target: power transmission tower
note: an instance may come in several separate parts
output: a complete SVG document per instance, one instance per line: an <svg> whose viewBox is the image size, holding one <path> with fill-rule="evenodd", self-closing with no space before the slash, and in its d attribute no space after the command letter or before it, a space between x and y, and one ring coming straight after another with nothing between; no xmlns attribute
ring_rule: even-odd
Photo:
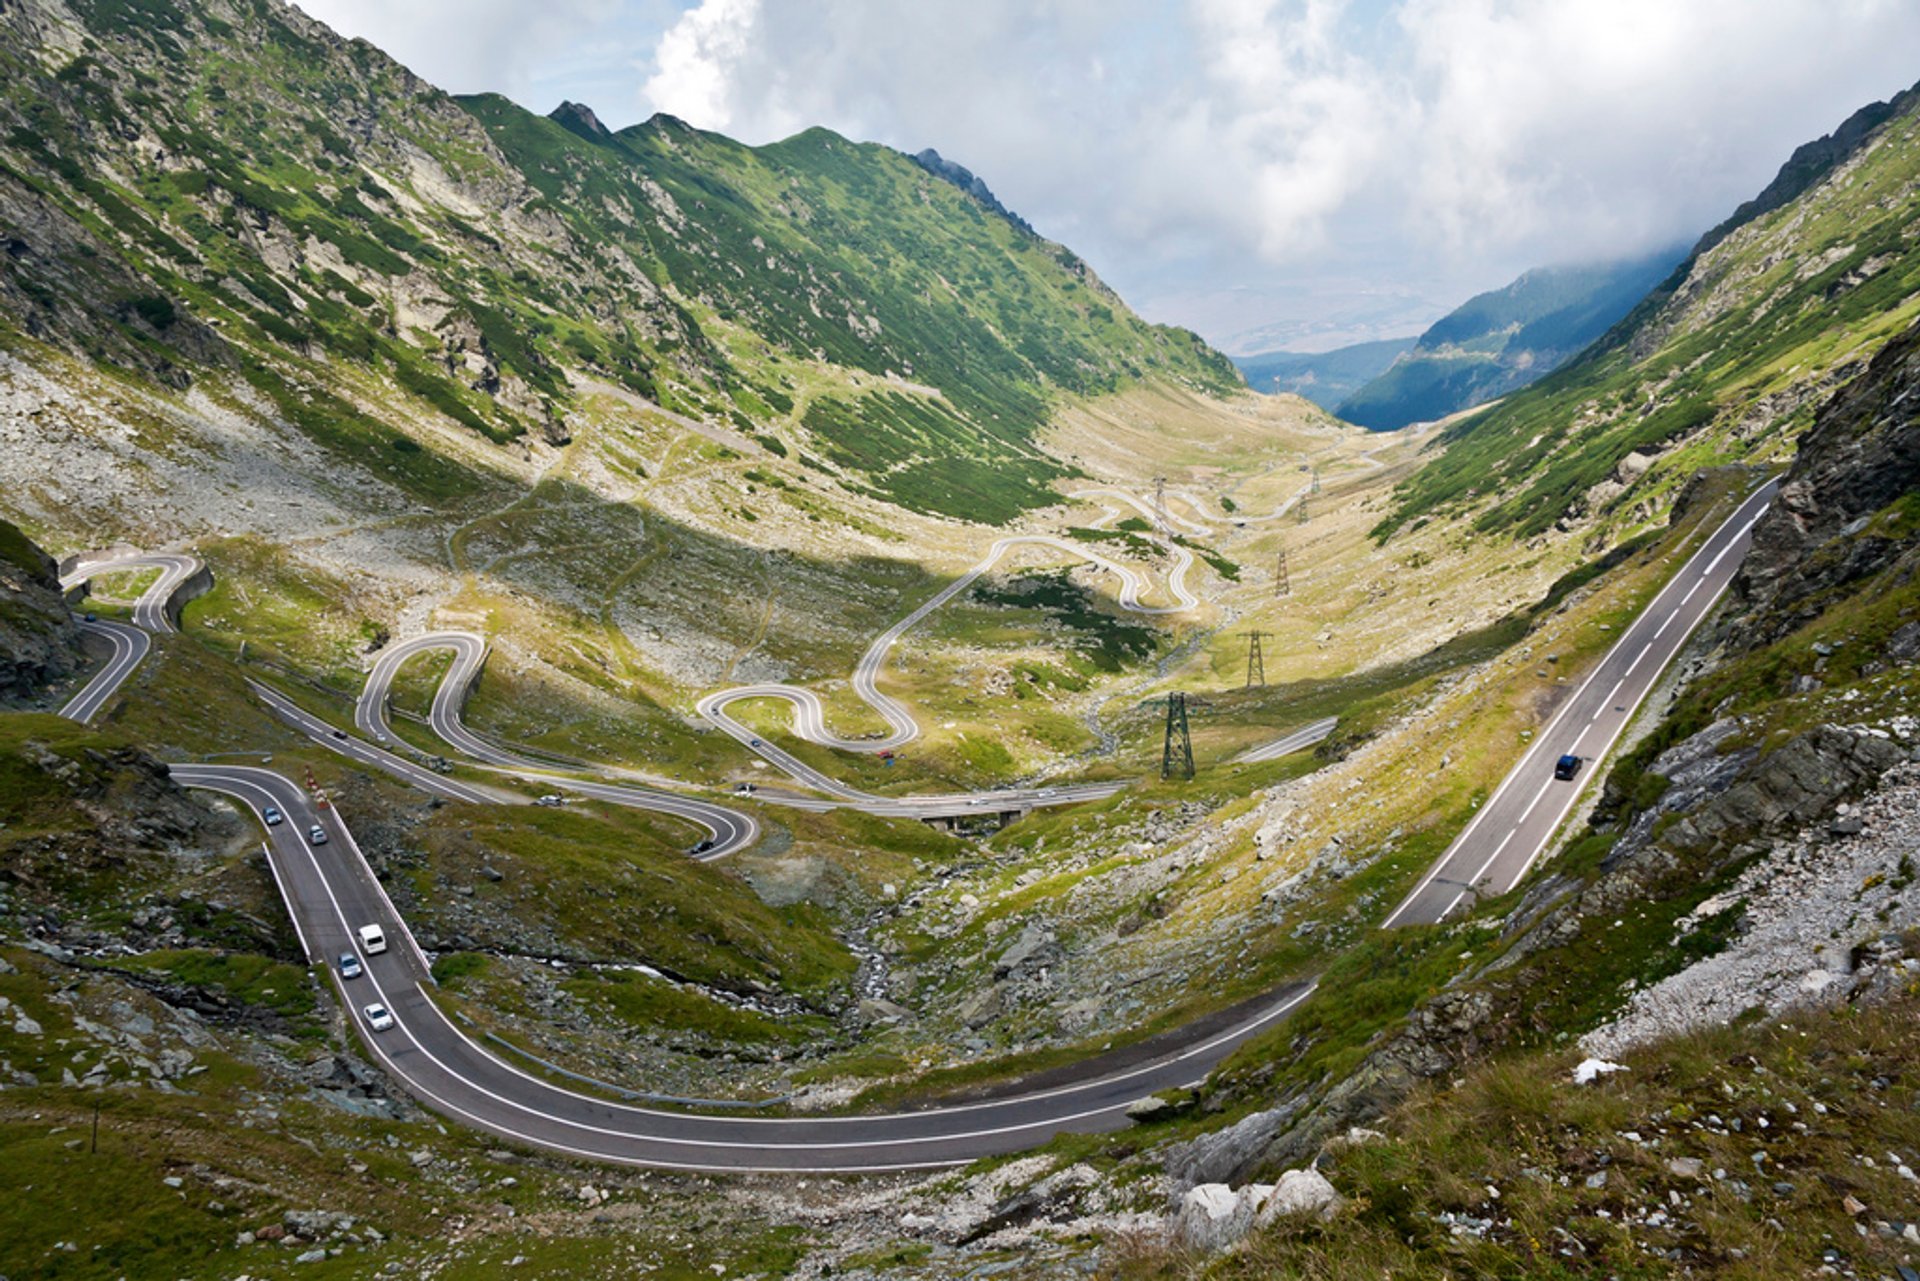
<svg viewBox="0 0 1920 1281"><path fill-rule="evenodd" d="M1296 503L1297 523L1304 524L1309 523L1309 503L1307 494L1301 494Z"/></svg>
<svg viewBox="0 0 1920 1281"><path fill-rule="evenodd" d="M1165 491L1166 481L1165 477L1156 477L1154 481L1154 514L1156 523L1162 533L1170 533L1170 520L1166 503Z"/></svg>
<svg viewBox="0 0 1920 1281"><path fill-rule="evenodd" d="M1318 494L1321 489L1317 467L1310 468L1310 480L1309 493L1314 494Z"/></svg>
<svg viewBox="0 0 1920 1281"><path fill-rule="evenodd" d="M1275 596L1290 596L1290 584L1287 553L1283 547L1277 554L1277 562L1275 580Z"/></svg>
<svg viewBox="0 0 1920 1281"><path fill-rule="evenodd" d="M1270 637L1272 633L1256 630L1244 633L1249 643L1245 689L1251 689L1257 685L1264 689L1265 684L1262 642L1263 638Z"/></svg>
<svg viewBox="0 0 1920 1281"><path fill-rule="evenodd" d="M1163 751L1162 778L1170 778L1178 770L1183 778L1192 779L1195 773L1187 715L1187 696L1180 692L1172 692L1167 697L1167 713Z"/></svg>

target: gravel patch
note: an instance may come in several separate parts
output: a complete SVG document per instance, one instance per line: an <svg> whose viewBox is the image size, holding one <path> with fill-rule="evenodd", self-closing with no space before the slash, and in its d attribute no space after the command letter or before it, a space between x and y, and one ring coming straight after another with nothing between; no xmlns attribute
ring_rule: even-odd
<svg viewBox="0 0 1920 1281"><path fill-rule="evenodd" d="M1913 870L1920 861L1920 763L1889 770L1878 789L1860 803L1841 806L1833 821L1778 847L1772 855L1745 871L1732 888L1707 900L1679 923L1681 937L1702 920L1738 907L1744 928L1725 950L1634 994L1621 1016L1581 1038L1582 1049L1602 1058L1659 1038L1726 1022L1756 1006L1776 1015L1787 1010L1842 1004L1883 967L1859 959L1855 949L1920 924L1920 889ZM1920 971L1920 963L1909 959L1896 964Z"/></svg>

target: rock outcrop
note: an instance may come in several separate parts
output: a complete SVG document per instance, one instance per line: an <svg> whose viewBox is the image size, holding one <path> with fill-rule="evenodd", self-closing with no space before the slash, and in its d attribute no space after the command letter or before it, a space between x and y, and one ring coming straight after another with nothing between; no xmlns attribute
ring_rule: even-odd
<svg viewBox="0 0 1920 1281"><path fill-rule="evenodd" d="M1030 224L1001 203L984 181L966 168L941 156L935 149L927 148L912 157L914 161L929 173L950 183L973 197L988 209L1024 232L1035 234Z"/></svg>
<svg viewBox="0 0 1920 1281"><path fill-rule="evenodd" d="M1191 1188L1181 1196L1172 1224L1173 1233L1185 1246L1213 1253L1233 1247L1255 1227L1266 1227L1286 1217L1332 1217L1344 1202L1329 1181L1314 1169L1294 1169L1286 1171L1276 1184L1253 1184L1237 1189L1225 1183L1206 1183Z"/></svg>
<svg viewBox="0 0 1920 1281"><path fill-rule="evenodd" d="M1771 509L1755 527L1752 549L1733 585L1733 597L1743 607L1728 634L1735 649L1749 650L1782 637L1816 614L1838 592L1909 557L1920 545L1920 526L1911 521L1875 521L1876 514L1920 490L1920 326L1919 322L1884 347L1861 376L1844 387L1818 411Z"/></svg>
<svg viewBox="0 0 1920 1281"><path fill-rule="evenodd" d="M10 523L0 520L0 704L18 707L31 704L48 685L71 676L81 663L80 633L62 595L55 561Z"/></svg>

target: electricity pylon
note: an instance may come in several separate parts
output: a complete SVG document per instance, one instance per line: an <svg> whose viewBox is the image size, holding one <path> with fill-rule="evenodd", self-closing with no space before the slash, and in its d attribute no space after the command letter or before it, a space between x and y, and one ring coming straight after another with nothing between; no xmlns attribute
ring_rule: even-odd
<svg viewBox="0 0 1920 1281"><path fill-rule="evenodd" d="M1287 553L1283 547L1278 551L1275 580L1275 593L1276 597L1290 595L1290 584Z"/></svg>
<svg viewBox="0 0 1920 1281"><path fill-rule="evenodd" d="M1162 779L1172 777L1177 768L1183 778L1193 779L1195 771L1187 716L1187 696L1181 692L1172 692L1167 695L1167 714L1163 750Z"/></svg>
<svg viewBox="0 0 1920 1281"><path fill-rule="evenodd" d="M1263 638L1270 637L1272 633L1252 629L1244 634L1249 643L1245 688L1250 689L1257 686L1264 688L1265 684L1262 642Z"/></svg>

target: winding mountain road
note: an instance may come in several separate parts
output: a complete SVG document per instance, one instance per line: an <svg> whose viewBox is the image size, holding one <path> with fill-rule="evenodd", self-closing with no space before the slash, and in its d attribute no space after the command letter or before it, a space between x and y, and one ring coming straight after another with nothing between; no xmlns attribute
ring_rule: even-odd
<svg viewBox="0 0 1920 1281"><path fill-rule="evenodd" d="M1469 896L1496 898L1515 887L1539 858L1618 737L1690 633L1711 610L1744 560L1754 527L1778 490L1777 482L1767 482L1743 502L1668 581L1532 742L1515 767L1420 883L1383 922L1383 927L1440 922ZM1554 764L1565 755L1579 756L1582 765L1572 781L1555 777Z"/></svg>
<svg viewBox="0 0 1920 1281"><path fill-rule="evenodd" d="M582 767L566 767L524 756L480 738L464 725L460 710L488 655L485 639L468 632L436 632L411 639L385 650L370 672L355 709L356 727L379 743L392 737L388 716L393 681L408 660L436 650L452 651L455 659L436 689L428 720L435 733L461 753L506 774L600 799L682 817L708 830L713 845L699 856L716 859L752 843L759 835L759 824L750 815L715 803L619 781L584 780L576 776ZM1126 784L1107 782L936 796L888 797L848 787L777 748L767 746L763 753L787 763L788 772L834 799L828 800L771 792L756 792L757 799L785 807L820 810L844 804L872 814L925 819L1069 804L1111 795ZM319 741L355 758L415 781L420 774L439 779L393 753L335 732L332 726L306 712L286 719ZM620 780L621 770L591 767L611 780Z"/></svg>
<svg viewBox="0 0 1920 1281"><path fill-rule="evenodd" d="M876 637L857 662L851 681L856 694L886 722L886 734L857 739L840 738L827 728L825 706L811 690L778 682L739 686L707 695L698 702L698 711L716 726L804 783L854 801L863 795L824 781L824 776L776 748L770 748L758 734L732 717L727 710L736 703L759 699L783 700L794 707L793 732L806 741L841 750L876 752L898 748L918 738L921 729L909 709L877 688L877 678L895 644L930 614L967 590L1011 551L1027 547L1044 547L1076 556L1115 576L1120 583L1119 604L1130 611L1151 615L1168 615L1197 609L1201 601L1186 587L1185 576L1194 561L1191 553L1178 545L1166 544L1176 563L1166 582L1175 604L1150 607L1141 600L1153 587L1146 575L1071 541L1049 535L1022 535L997 539L985 558Z"/></svg>
<svg viewBox="0 0 1920 1281"><path fill-rule="evenodd" d="M1121 1128L1129 1103L1157 1090L1194 1083L1241 1044L1282 1020L1315 991L1314 983L1297 983L1134 1047L1098 1056L1003 1097L890 1114L780 1117L696 1114L613 1102L554 1084L502 1061L479 1046L434 1001L429 963L335 808L316 806L304 789L272 770L238 765L180 764L170 768L181 785L225 793L262 820L267 861L309 961L324 965L367 1049L407 1092L440 1114L506 1139L592 1160L703 1171L883 1171L955 1164L1032 1147L1061 1132ZM1442 920L1472 886L1498 891L1523 878L1574 800L1577 785L1543 806L1556 783L1531 786L1541 767L1563 752L1605 753L1657 675L1729 582L1774 487L1769 485L1744 502L1669 581L1552 721L1496 794L1387 923ZM382 656L356 709L356 725L377 741L390 735L386 709L394 676L407 659L436 647L451 648L456 660L433 699L434 732L497 769L585 790L542 765L471 735L459 721L459 706L486 653L481 637L454 633L414 639ZM447 799L487 804L499 798L335 730L263 685L254 689L278 713L353 759L390 770ZM365 977L343 981L335 961L358 948L357 930L378 924L393 946L364 957ZM364 1011L375 1000L393 1012L394 1026L376 1032ZM1324 721L1256 752L1269 751L1327 728ZM326 845L312 846L303 834L315 825L330 834ZM647 807L686 799L645 791ZM262 811L277 807L287 820L268 828ZM1449 875L1477 863L1479 870L1457 882Z"/></svg>
<svg viewBox="0 0 1920 1281"><path fill-rule="evenodd" d="M121 623L97 619L78 623L83 634L105 639L112 646L112 653L106 664L59 712L61 716L84 724L89 723L149 652L151 643L146 631Z"/></svg>
<svg viewBox="0 0 1920 1281"><path fill-rule="evenodd" d="M98 575L158 567L161 575L138 597L133 610L134 626L101 619L85 619L78 624L84 634L105 639L113 649L107 664L61 709L58 715L84 724L90 722L147 655L151 647L149 633L171 633L180 601L176 599L205 567L197 557L177 553L100 553L79 558L60 577L61 590L68 591Z"/></svg>
<svg viewBox="0 0 1920 1281"><path fill-rule="evenodd" d="M629 1105L590 1096L541 1079L490 1054L456 1025L433 999L427 959L371 870L337 809L315 810L302 788L272 770L232 765L176 765L172 775L185 786L224 792L258 816L269 804L281 810L287 821L268 829L267 858L310 961L324 964L364 1044L410 1095L447 1117L510 1140L598 1161L702 1171L884 1171L950 1165L1036 1146L1062 1131L1100 1131L1123 1127L1128 1104L1157 1090L1195 1083L1239 1045L1277 1022L1314 991L1311 983L1292 984L1249 1007L1199 1022L1157 1041L1086 1061L1067 1078L992 1100L892 1114L776 1117L701 1114ZM366 924L379 924L391 944L385 953L361 956L366 977L341 981L334 961L345 952L360 954L356 931ZM393 1012L395 1027L374 1032L363 1007L376 1000ZM329 833L328 844L313 847L300 835L315 824Z"/></svg>

